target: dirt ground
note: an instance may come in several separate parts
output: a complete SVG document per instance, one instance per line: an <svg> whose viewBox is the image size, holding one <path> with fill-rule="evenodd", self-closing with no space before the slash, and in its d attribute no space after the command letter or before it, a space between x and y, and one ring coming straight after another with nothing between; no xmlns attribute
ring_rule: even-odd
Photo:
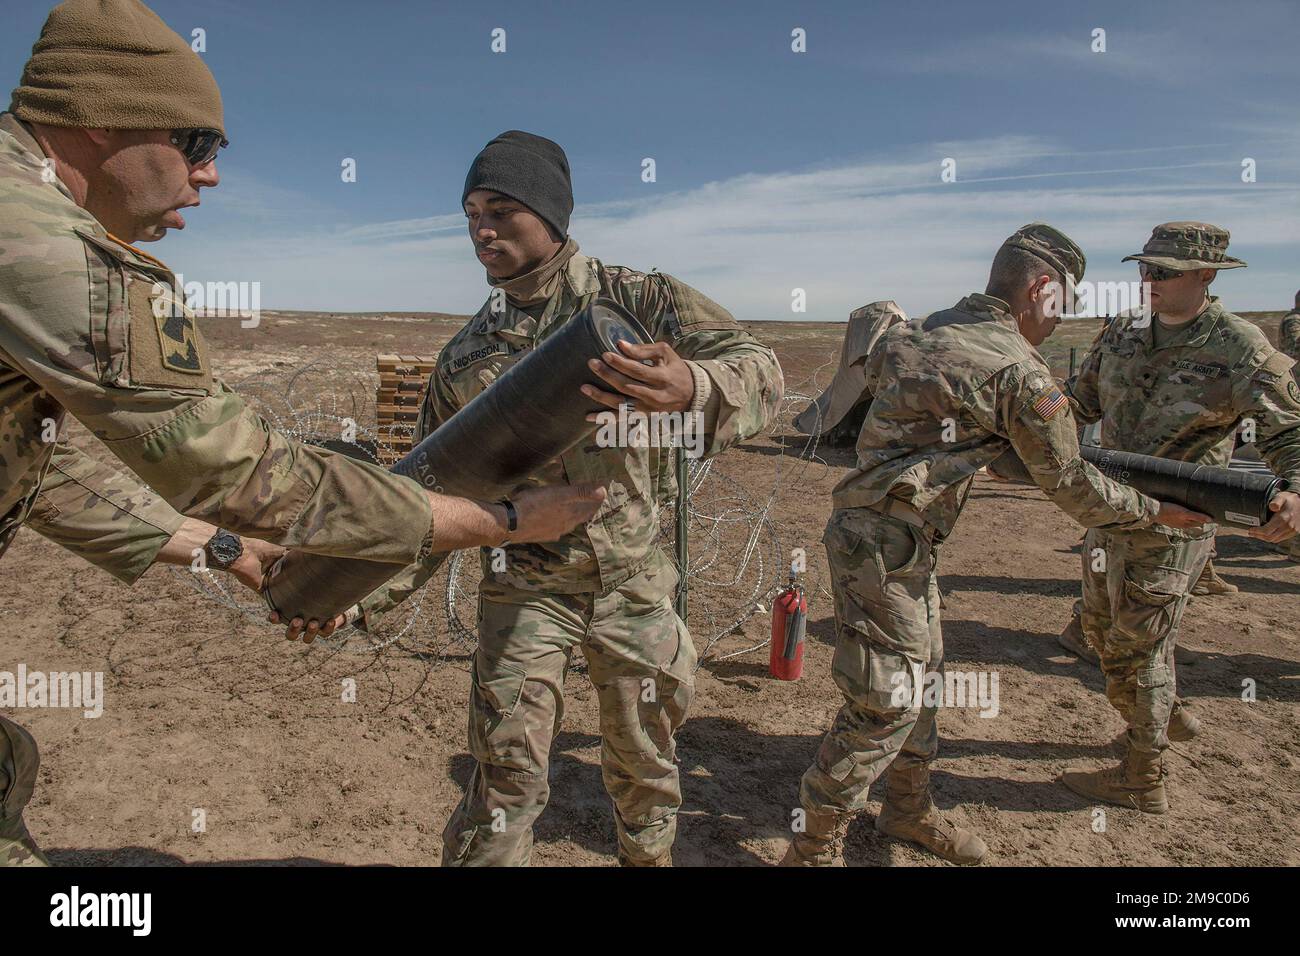
<svg viewBox="0 0 1300 956"><path fill-rule="evenodd" d="M27 822L54 862L98 864L258 863L426 865L439 860L440 832L471 770L465 739L469 646L449 638L432 588L418 629L382 648L288 644L270 625L199 593L179 570L155 567L132 590L24 529L0 567L0 669L104 671L104 716L86 720L79 711L26 709L13 714L38 737L44 758ZM1098 833L1091 808L1055 781L1063 768L1111 762L1122 723L1104 699L1099 671L1061 652L1055 642L1078 588L1080 530L1036 492L981 480L941 562L947 667L998 674L1000 697L996 718L965 707L944 709L934 780L938 805L989 842L992 863L1007 865L1291 865L1299 864L1300 647L1297 643L1300 569L1240 533L1220 538L1220 572L1240 593L1193 601L1180 638L1178 685L1204 723L1201 738L1172 748L1171 813L1159 818L1112 808ZM675 856L678 865L771 865L784 850L799 780L840 702L829 673L834 631L821 536L835 482L852 465L851 451L821 448L806 462L788 416L804 404L794 400L776 434L749 442L718 459L711 479L762 504L773 494L763 541L808 548L811 632L803 679L785 684L767 676L767 648L718 661L765 638L770 618L759 611L716 644L697 674L697 699L678 743L685 798ZM459 325L455 317L269 314L251 331L230 320L205 320L219 371L233 382L260 370L273 377L312 363L323 396L334 365L372 373L375 352L433 353ZM613 865L614 825L601 782L595 694L579 666L568 681L568 710L552 756L552 798L536 829L536 865ZM767 324L752 327L779 352L790 393L811 396L829 381L844 326ZM942 865L922 852L874 834L875 802L850 830L846 854L851 865ZM1058 366L1094 332L1080 324L1045 352ZM703 607L692 621L700 646L730 609ZM726 588L701 589L700 602L726 603ZM356 703L341 700L346 678L356 681ZM1256 700L1242 700L1245 681L1253 682ZM770 559L755 579L776 573Z"/></svg>

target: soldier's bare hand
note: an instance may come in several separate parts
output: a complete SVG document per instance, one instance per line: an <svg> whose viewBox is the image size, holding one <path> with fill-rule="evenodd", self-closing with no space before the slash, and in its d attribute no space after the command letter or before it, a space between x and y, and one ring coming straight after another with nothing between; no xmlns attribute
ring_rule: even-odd
<svg viewBox="0 0 1300 956"><path fill-rule="evenodd" d="M317 637L328 637L338 628L342 627L348 621L346 612L336 616L321 627L319 621L313 619L309 622L304 623L303 619L299 617L293 618L286 627L285 638L291 641L301 639L307 644L312 644ZM281 618L278 612L272 611L268 617L269 621L274 624L281 624Z"/></svg>
<svg viewBox="0 0 1300 956"><path fill-rule="evenodd" d="M617 409L631 400L636 410L643 412L684 411L690 407L695 395L694 377L687 363L665 342L639 345L620 340L617 344L623 354L605 352L601 359L591 359L588 366L604 381L615 389L615 393L603 391L592 386L582 386L583 394L611 408Z"/></svg>
<svg viewBox="0 0 1300 956"><path fill-rule="evenodd" d="M1153 522L1162 526L1184 530L1201 527L1213 520L1210 516L1201 513L1171 502L1161 501L1159 511Z"/></svg>
<svg viewBox="0 0 1300 956"><path fill-rule="evenodd" d="M1260 528L1252 529L1248 532L1249 536L1273 543L1279 543L1291 538L1300 532L1300 494L1289 492L1283 492L1276 495L1268 505L1273 514L1272 518Z"/></svg>
<svg viewBox="0 0 1300 956"><path fill-rule="evenodd" d="M549 542L557 540L570 530L589 521L605 499L606 493L603 487L595 485L563 485L526 489L512 498L518 515L518 530L508 535L511 542Z"/></svg>
<svg viewBox="0 0 1300 956"><path fill-rule="evenodd" d="M241 556L230 566L229 572L246 587L256 592L261 592L265 575L279 558L285 554L285 549L277 545L254 538L242 537L241 542L243 549Z"/></svg>

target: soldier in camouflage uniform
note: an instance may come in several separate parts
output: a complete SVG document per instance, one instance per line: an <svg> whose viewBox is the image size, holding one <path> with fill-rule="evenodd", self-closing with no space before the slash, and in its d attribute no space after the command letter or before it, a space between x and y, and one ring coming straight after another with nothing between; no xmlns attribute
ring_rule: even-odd
<svg viewBox="0 0 1300 956"><path fill-rule="evenodd" d="M887 786L875 828L882 833L915 842L951 862L970 865L983 859L987 847L977 835L951 824L934 808L929 791L929 766L938 748L935 702L921 700L921 675L942 675L943 657L937 568L939 549L957 522L977 472L1012 447L1035 482L1062 509L1088 528L1145 528L1153 522L1188 523L1205 519L1110 481L1080 457L1074 418L1037 347L1056 326L1068 276L1076 283L1084 275L1085 255L1069 238L1047 224L1033 222L1005 241L994 261L986 293L968 295L950 309L891 328L868 357L865 383L872 400L857 443L858 465L833 491L834 509L824 536L835 591L837 639L831 673L845 701L800 784L801 824L782 863L789 865L842 865L842 843L850 817L866 805L870 785L884 772Z"/></svg>
<svg viewBox="0 0 1300 956"><path fill-rule="evenodd" d="M564 684L572 652L581 647L599 699L603 779L613 805L621 864L669 866L681 793L673 738L692 700L696 650L672 603L679 575L658 544L661 505L677 493L671 447L602 447L594 436L550 464L534 481L546 485L592 480L608 487L608 499L588 524L553 542L505 549L504 570L485 549L469 714L469 747L477 763L464 796L444 830L443 865L526 865L531 857L533 823L547 803L549 752L563 715ZM713 456L771 424L783 394L782 373L773 352L739 327L727 310L671 276L612 265L582 254L567 233L572 197L567 160L557 143L514 130L491 141L474 161L462 192L471 238L494 291L476 315L442 350L416 425L416 441L433 432L531 350L597 298L613 298L637 318L655 342L592 364L611 391L592 390L588 396L612 409L629 402L637 412L668 411L701 415L704 456ZM437 563L426 561L363 602L368 621L419 587Z"/></svg>
<svg viewBox="0 0 1300 956"><path fill-rule="evenodd" d="M1279 350L1294 360L1300 363L1300 292L1297 292L1295 298L1295 310L1288 314L1282 319L1279 331Z"/></svg>
<svg viewBox="0 0 1300 956"><path fill-rule="evenodd" d="M155 240L185 223L177 210L197 203L199 188L216 185L215 153L224 142L221 96L208 69L186 43L138 0L70 0L51 12L6 113L0 113L0 527L1 554L25 521L130 581L185 530L175 512L284 546L392 563L397 569L433 551L500 541L508 526L508 508L440 496L373 466L301 445L275 432L211 373L206 345L168 267L128 243ZM31 794L37 766L36 746L27 732L0 716L0 860L42 862L20 813ZM604 493L560 490L519 498L518 539L549 540L593 514ZM157 494L56 441L64 415L71 414ZM129 56L131 72L118 68Z"/></svg>
<svg viewBox="0 0 1300 956"><path fill-rule="evenodd" d="M1236 430L1246 418L1254 420L1259 453L1275 472L1300 488L1300 389L1292 375L1293 360L1274 349L1256 326L1230 313L1207 290L1219 270L1243 267L1245 263L1227 254L1229 231L1203 222L1171 222L1156 227L1141 253L1134 255L1149 295L1151 319L1115 321L1091 350L1067 390L1081 422L1101 421L1105 445L1124 451L1221 467L1228 466ZM1101 637L1098 646L1109 699L1128 724L1126 757L1118 766L1095 772L1069 771L1061 781L1084 797L1155 813L1167 811L1162 755L1179 724L1189 722L1176 714L1174 647L1188 595L1211 550L1215 526L1198 529L1092 529L1084 543L1083 630ZM1300 495L1284 492L1272 501L1273 517L1252 535L1275 543L1300 531ZM1092 571L1093 555L1104 556L1104 570ZM1197 728L1193 722L1179 731L1189 737Z"/></svg>

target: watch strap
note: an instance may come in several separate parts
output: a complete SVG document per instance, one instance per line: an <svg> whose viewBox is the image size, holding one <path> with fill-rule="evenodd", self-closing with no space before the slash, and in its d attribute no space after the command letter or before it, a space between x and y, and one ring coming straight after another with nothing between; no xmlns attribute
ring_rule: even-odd
<svg viewBox="0 0 1300 956"><path fill-rule="evenodd" d="M518 513L513 503L507 498L502 498L499 503L503 505L507 514L507 529L509 533L515 533L518 529Z"/></svg>

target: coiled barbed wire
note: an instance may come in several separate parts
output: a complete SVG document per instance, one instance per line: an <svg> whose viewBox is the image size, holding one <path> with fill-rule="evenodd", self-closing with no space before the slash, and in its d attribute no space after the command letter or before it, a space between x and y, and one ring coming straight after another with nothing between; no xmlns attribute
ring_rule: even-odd
<svg viewBox="0 0 1300 956"><path fill-rule="evenodd" d="M412 426L405 422L379 430L375 405L377 376L356 368L341 367L334 361L316 360L300 367L278 365L254 373L231 384L255 412L282 434L299 441L379 464L382 457L391 457L394 439L411 434ZM386 617L382 626L371 633L349 626L316 641L323 647L367 654L379 651L413 634L424 619L425 590L421 589L404 602L399 612ZM208 598L251 617L266 619L267 605L233 583L230 578L205 570L176 569L175 573Z"/></svg>
<svg viewBox="0 0 1300 956"><path fill-rule="evenodd" d="M792 550L773 517L773 511L795 488L808 487L826 475L810 476L811 467L829 471L830 465L818 454L819 438L814 434L799 447L779 440L772 483L757 497L726 472L725 458L688 459L688 616L697 641L701 663L733 659L767 646L771 637L716 655L713 649L728 636L744 634L744 625L756 614L768 612L767 602L785 585ZM382 431L375 425L377 373L368 369L340 367L335 361L316 360L297 367L281 363L236 381L232 386L272 426L291 438L377 463L391 451L396 437L410 437L412 426L403 422ZM314 643L326 652L379 653L399 642L432 666L456 653L467 655L478 643L472 608L476 608L481 571L475 550L453 552L438 573L367 632L349 625ZM268 612L263 602L227 584L228 578L211 572L176 569L191 586L215 602L262 621ZM836 363L833 358L815 369L799 391L786 391L773 424L764 435L791 431L794 414L821 392L820 377ZM656 544L672 556L676 501L659 509L660 526ZM439 614L429 614L428 594L441 592Z"/></svg>

